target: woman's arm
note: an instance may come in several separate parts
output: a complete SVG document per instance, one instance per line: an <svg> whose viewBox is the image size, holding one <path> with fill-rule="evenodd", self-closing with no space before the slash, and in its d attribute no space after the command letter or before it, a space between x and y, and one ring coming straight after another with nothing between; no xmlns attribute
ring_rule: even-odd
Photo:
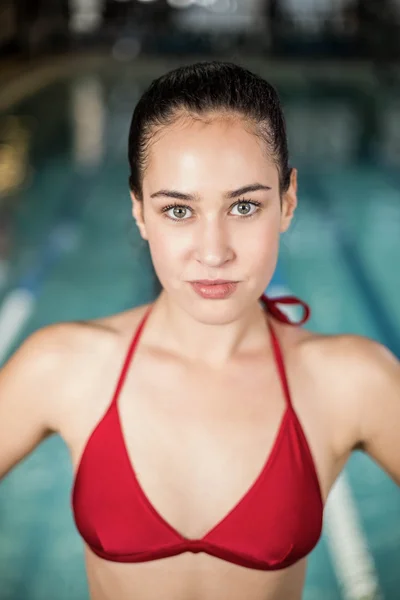
<svg viewBox="0 0 400 600"><path fill-rule="evenodd" d="M380 465L399 486L400 484L400 363L394 355L382 345L370 340L362 338L354 338L353 348L356 358L357 366L359 395L357 399L357 404L359 419L359 433L360 437L358 445Z"/></svg>
<svg viewBox="0 0 400 600"><path fill-rule="evenodd" d="M47 327L37 331L26 340L2 368L0 372L0 479L25 457L44 439L54 431L53 425L55 410L54 404L56 400L54 392L57 379L60 375L60 349L63 337L62 332L66 325L61 324Z"/></svg>

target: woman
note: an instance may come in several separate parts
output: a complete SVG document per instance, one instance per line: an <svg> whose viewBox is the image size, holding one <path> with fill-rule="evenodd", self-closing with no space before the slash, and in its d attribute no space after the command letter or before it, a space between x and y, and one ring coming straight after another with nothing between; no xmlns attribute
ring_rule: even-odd
<svg viewBox="0 0 400 600"><path fill-rule="evenodd" d="M221 600L300 600L307 557L321 535L323 505L334 482L354 447L362 448L400 483L400 458L396 431L400 420L400 369L397 360L377 342L354 336L322 336L291 325L276 303L263 296L277 263L280 234L288 229L296 207L296 171L289 168L284 120L275 90L265 80L233 64L212 62L180 68L154 81L135 108L129 138L130 184L134 218L149 249L162 290L155 303L87 323L63 323L41 329L28 338L3 369L0 382L0 474L7 472L53 431L62 435L70 450L75 473L72 503L76 525L84 540L91 597L95 600Z"/></svg>

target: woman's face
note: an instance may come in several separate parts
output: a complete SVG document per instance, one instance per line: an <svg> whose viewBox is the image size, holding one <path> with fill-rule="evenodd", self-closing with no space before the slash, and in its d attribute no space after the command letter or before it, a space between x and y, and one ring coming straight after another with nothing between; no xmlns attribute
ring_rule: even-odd
<svg viewBox="0 0 400 600"><path fill-rule="evenodd" d="M199 320L208 323L224 323L233 319L261 296L271 279L277 262L280 233L287 229L296 206L296 172L293 170L290 188L283 198L281 207L278 170L273 161L267 158L262 142L240 118L215 118L207 123L187 117L161 131L151 145L143 183L143 204L133 197L133 213L143 238L148 241L154 268L161 283L170 298ZM203 279L221 279L239 282L234 293L227 298L218 300L204 299L196 293L189 282Z"/></svg>

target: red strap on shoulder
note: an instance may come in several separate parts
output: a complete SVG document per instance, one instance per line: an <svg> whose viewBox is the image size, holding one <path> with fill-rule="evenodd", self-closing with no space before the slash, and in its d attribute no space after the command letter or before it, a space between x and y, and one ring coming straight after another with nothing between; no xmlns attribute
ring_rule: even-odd
<svg viewBox="0 0 400 600"><path fill-rule="evenodd" d="M147 309L144 314L135 331L130 344L127 352L125 358L117 383L112 400L111 405L112 406L116 405L119 395L124 383L132 358L136 347L145 324L153 308L153 302Z"/></svg>
<svg viewBox="0 0 400 600"><path fill-rule="evenodd" d="M298 326L303 324L308 321L311 313L309 305L300 299L294 296L282 296L271 298L263 294L261 298L269 313L280 321L290 325ZM300 321L293 321L283 312L278 307L279 304L288 305L300 305L304 310L304 314Z"/></svg>

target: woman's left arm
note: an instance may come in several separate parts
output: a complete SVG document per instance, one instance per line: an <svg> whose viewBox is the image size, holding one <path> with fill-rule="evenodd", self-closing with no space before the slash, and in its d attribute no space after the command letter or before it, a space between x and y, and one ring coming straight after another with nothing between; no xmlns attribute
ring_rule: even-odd
<svg viewBox="0 0 400 600"><path fill-rule="evenodd" d="M362 359L360 363L359 375L363 376L360 387L362 391L358 399L360 443L362 449L380 465L400 487L400 362L389 350L380 344L366 339L361 338L357 343L362 344L362 348L358 348Z"/></svg>

